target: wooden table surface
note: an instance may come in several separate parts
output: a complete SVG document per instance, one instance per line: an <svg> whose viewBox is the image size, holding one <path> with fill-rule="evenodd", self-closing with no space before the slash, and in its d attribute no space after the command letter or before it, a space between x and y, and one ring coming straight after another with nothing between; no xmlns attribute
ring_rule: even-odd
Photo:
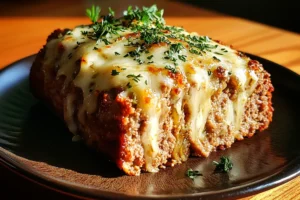
<svg viewBox="0 0 300 200"><path fill-rule="evenodd" d="M166 20L168 24L182 26L189 31L195 31L202 35L207 35L215 39L221 40L226 44L231 44L236 49L260 56L280 64L300 74L300 35L298 34L235 17L227 16L214 12L176 2L162 1L157 6L165 8ZM22 10L14 11L16 5L13 3L0 4L0 10L1 14L0 21L1 28L0 35L0 69L15 61L24 57L37 53L44 43L47 37L54 29L66 27L72 28L76 25L89 23L87 18L77 13L83 13L85 8L89 6L85 1L79 1L79 3L70 5L66 8L62 6L59 7L48 1L42 4L35 4L23 5ZM300 199L300 176L287 183L277 187L250 197L243 198L244 200L249 199L253 200L290 199ZM25 185L31 183L13 174L1 166L0 173L1 182L3 176L6 183L6 188L13 188L15 183L11 179L16 180ZM47 189L42 189L41 186L32 186L26 190L20 190L25 196L36 192L40 190L45 194L53 195L53 192ZM104 8L110 6L119 12L128 6L128 4L119 5L114 1L110 4L105 3L99 4ZM56 194L55 199L65 199L66 195ZM39 197L31 195L32 199ZM135 0L134 4L138 4ZM149 5L148 1L145 5ZM181 11L176 13L179 9Z"/></svg>

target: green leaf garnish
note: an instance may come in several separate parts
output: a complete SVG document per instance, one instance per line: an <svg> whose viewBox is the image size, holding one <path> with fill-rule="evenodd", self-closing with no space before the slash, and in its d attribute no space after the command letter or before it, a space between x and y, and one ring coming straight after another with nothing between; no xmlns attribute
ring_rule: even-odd
<svg viewBox="0 0 300 200"><path fill-rule="evenodd" d="M193 169L189 168L186 173L186 174L190 179L194 180L195 177L199 176L203 176L200 172L196 170L191 170Z"/></svg>
<svg viewBox="0 0 300 200"><path fill-rule="evenodd" d="M151 55L146 58L149 60L150 60L155 56Z"/></svg>
<svg viewBox="0 0 300 200"><path fill-rule="evenodd" d="M112 76L116 76L120 74L121 73L116 70L112 70L111 73Z"/></svg>
<svg viewBox="0 0 300 200"><path fill-rule="evenodd" d="M213 56L213 59L220 62L221 60L215 56Z"/></svg>
<svg viewBox="0 0 300 200"><path fill-rule="evenodd" d="M133 87L132 86L130 82L129 82L125 85L129 88Z"/></svg>
<svg viewBox="0 0 300 200"><path fill-rule="evenodd" d="M214 161L212 162L216 165L215 172L220 172L224 173L228 172L233 168L233 164L228 157L223 156L220 158L220 162Z"/></svg>
<svg viewBox="0 0 300 200"><path fill-rule="evenodd" d="M131 21L135 19L140 21L144 23L144 24L148 24L155 21L160 23L164 23L163 15L164 11L163 9L159 11L156 5L152 5L151 7L144 7L141 9L140 10L137 6L134 10L132 7L133 6L129 6L127 10L123 13L126 20L130 20Z"/></svg>
<svg viewBox="0 0 300 200"><path fill-rule="evenodd" d="M102 9L98 6L94 7L96 6L92 5L91 9L86 9L86 14L90 19L93 23L96 23L99 19L100 14L101 10Z"/></svg>
<svg viewBox="0 0 300 200"><path fill-rule="evenodd" d="M186 57L188 56L182 55L178 55L178 57L181 61L186 62Z"/></svg>
<svg viewBox="0 0 300 200"><path fill-rule="evenodd" d="M166 70L167 68L170 72L174 73L177 73L176 68L170 65L166 65L165 68Z"/></svg>
<svg viewBox="0 0 300 200"><path fill-rule="evenodd" d="M130 78L134 81L137 82L139 82L141 77L142 77L141 74L136 75L132 74L130 74L125 77Z"/></svg>
<svg viewBox="0 0 300 200"><path fill-rule="evenodd" d="M115 12L110 8L112 7L109 7L109 16L110 14L113 18L115 16Z"/></svg>

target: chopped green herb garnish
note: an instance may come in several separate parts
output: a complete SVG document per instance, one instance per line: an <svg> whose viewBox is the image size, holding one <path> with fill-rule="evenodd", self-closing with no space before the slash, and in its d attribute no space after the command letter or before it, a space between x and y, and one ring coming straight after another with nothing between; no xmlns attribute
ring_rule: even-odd
<svg viewBox="0 0 300 200"><path fill-rule="evenodd" d="M145 62L143 61L142 60L138 58L138 59L135 60L139 63L137 64L143 64Z"/></svg>
<svg viewBox="0 0 300 200"><path fill-rule="evenodd" d="M125 77L130 78L134 81L137 82L139 82L141 77L142 77L141 74L136 75L132 74L130 74Z"/></svg>
<svg viewBox="0 0 300 200"><path fill-rule="evenodd" d="M199 176L203 176L200 172L196 170L191 170L193 169L189 168L186 173L186 174L190 179L194 180L195 177Z"/></svg>
<svg viewBox="0 0 300 200"><path fill-rule="evenodd" d="M110 8L112 7L107 8L109 9L109 15L113 17L115 16L115 12Z"/></svg>
<svg viewBox="0 0 300 200"><path fill-rule="evenodd" d="M213 52L218 55L222 55L224 54L217 52Z"/></svg>
<svg viewBox="0 0 300 200"><path fill-rule="evenodd" d="M202 54L198 51L194 49L190 49L189 52L197 55L201 55Z"/></svg>
<svg viewBox="0 0 300 200"><path fill-rule="evenodd" d="M149 55L150 49L154 44L163 45L168 45L169 47L164 53L163 58L172 62L171 65L167 65L164 67L173 73L177 73L176 68L178 65L178 59L186 63L188 55L183 55L185 50L197 55L203 55L208 52L213 52L218 55L223 55L222 53L228 51L223 47L219 52L215 52L219 45L212 43L210 38L206 36L200 36L186 33L182 27L166 26L163 17L163 10L160 10L154 5L150 7L134 8L130 5L124 13L124 16L120 18L115 18L115 12L110 8L108 9L109 13L100 19L100 7L93 6L85 12L92 22L85 31L80 32L90 39L95 40L97 45L103 42L107 45L111 44L111 42L116 42L121 38L126 40L124 46L130 47L129 52L123 56L126 57L130 57L139 64L147 63L148 64L153 63L153 55ZM129 37L123 37L123 31L130 31L136 34L129 34ZM221 61L218 57L213 56L214 60ZM119 55L121 54L115 51L115 55ZM137 82L133 77L128 77ZM93 50L97 50L95 46ZM141 59L145 57L147 60Z"/></svg>
<svg viewBox="0 0 300 200"><path fill-rule="evenodd" d="M109 11L109 15L103 16L101 22L98 22L101 9L98 7L92 6L92 8L86 10L87 15L91 20L94 24L88 26L94 30L87 33L88 38L95 40L97 40L97 44L98 44L102 41L107 45L111 43L108 40L108 36L112 34L118 34L118 31L122 31L124 28L121 23L120 19L115 19L114 16L114 12L110 7Z"/></svg>
<svg viewBox="0 0 300 200"><path fill-rule="evenodd" d="M123 13L126 20L130 20L131 21L135 19L141 21L146 24L148 24L152 22L155 22L164 23L163 14L164 10L158 10L156 5L152 5L151 7L144 7L141 9L140 10L137 6L134 10L132 7L133 6L129 6L127 10Z"/></svg>
<svg viewBox="0 0 300 200"><path fill-rule="evenodd" d="M81 31L82 35L87 35L88 33L88 31Z"/></svg>
<svg viewBox="0 0 300 200"><path fill-rule="evenodd" d="M96 47L94 47L93 50L98 50L98 48Z"/></svg>
<svg viewBox="0 0 300 200"><path fill-rule="evenodd" d="M183 49L184 49L183 45L180 43L174 43L176 44L171 44L170 48L170 52L171 51L174 53L178 53Z"/></svg>
<svg viewBox="0 0 300 200"><path fill-rule="evenodd" d="M149 28L145 26L142 26L140 32L141 30L141 39L145 41L145 43L149 45L150 44L155 44L163 42L167 43L171 43L170 42L165 35L166 34L163 34L162 30L158 28Z"/></svg>
<svg viewBox="0 0 300 200"><path fill-rule="evenodd" d="M135 51L130 51L129 54L131 57L139 57L140 55L139 51L140 53L140 48L139 47L134 50Z"/></svg>
<svg viewBox="0 0 300 200"><path fill-rule="evenodd" d="M212 74L211 70L208 70L208 75L210 76Z"/></svg>
<svg viewBox="0 0 300 200"><path fill-rule="evenodd" d="M176 68L170 65L166 65L165 68L166 70L167 68L170 72L174 73L177 73Z"/></svg>
<svg viewBox="0 0 300 200"><path fill-rule="evenodd" d="M225 173L230 171L233 167L233 164L228 157L223 156L220 158L220 162L214 161L212 162L216 165L215 172L225 172Z"/></svg>
<svg viewBox="0 0 300 200"><path fill-rule="evenodd" d="M146 58L149 60L151 60L153 57L153 55L151 55Z"/></svg>
<svg viewBox="0 0 300 200"><path fill-rule="evenodd" d="M96 6L96 8L93 4L91 8L92 9L86 9L86 14L94 24L95 23L98 21L101 9L99 6Z"/></svg>
<svg viewBox="0 0 300 200"><path fill-rule="evenodd" d="M176 44L171 44L170 48L169 50L164 52L165 56L164 58L167 59L169 59L174 62L175 65L177 65L176 60L177 62L177 58L175 56L176 53L180 53L181 50L184 49L183 45L180 43L174 43ZM181 55L178 55L178 58L181 59L185 59L185 57Z"/></svg>
<svg viewBox="0 0 300 200"><path fill-rule="evenodd" d="M222 48L220 49L224 52L228 52L229 51L224 48Z"/></svg>
<svg viewBox="0 0 300 200"><path fill-rule="evenodd" d="M112 70L111 73L112 76L115 76L120 74L121 73L115 70Z"/></svg>
<svg viewBox="0 0 300 200"><path fill-rule="evenodd" d="M178 58L184 62L186 62L186 57L188 56L182 55L178 55Z"/></svg>
<svg viewBox="0 0 300 200"><path fill-rule="evenodd" d="M129 81L126 86L129 88L133 87L132 86Z"/></svg>
<svg viewBox="0 0 300 200"><path fill-rule="evenodd" d="M218 61L222 61L220 59L214 56L213 55L213 59L217 60Z"/></svg>
<svg viewBox="0 0 300 200"><path fill-rule="evenodd" d="M138 46L135 50L131 51L127 54L123 57L125 57L129 56L133 58L139 63L137 64L141 64L145 62L141 60L140 57L141 53L145 50L143 49L145 48Z"/></svg>
<svg viewBox="0 0 300 200"><path fill-rule="evenodd" d="M148 85L148 83L146 79L145 81L145 85Z"/></svg>
<svg viewBox="0 0 300 200"><path fill-rule="evenodd" d="M107 45L112 44L105 38L101 40L106 44L104 45Z"/></svg>
<svg viewBox="0 0 300 200"><path fill-rule="evenodd" d="M69 53L68 56L69 59L73 58L72 57L72 53Z"/></svg>
<svg viewBox="0 0 300 200"><path fill-rule="evenodd" d="M76 46L72 49L77 49L80 45L84 43L85 42L81 42L77 41L76 44L77 42L77 46Z"/></svg>

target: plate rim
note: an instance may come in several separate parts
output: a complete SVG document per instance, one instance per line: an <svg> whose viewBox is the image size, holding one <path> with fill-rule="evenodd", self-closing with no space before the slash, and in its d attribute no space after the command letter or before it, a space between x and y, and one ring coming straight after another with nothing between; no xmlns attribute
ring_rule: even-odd
<svg viewBox="0 0 300 200"><path fill-rule="evenodd" d="M167 195L132 195L124 193L107 191L99 189L86 187L86 186L46 175L29 167L11 156L10 154L16 155L9 151L1 147L0 148L0 164L5 165L8 169L29 180L45 187L51 190L75 197L84 198L116 198L145 199L191 199L195 198L202 199L215 199L217 194L218 199L226 199L246 197L257 193L265 191L285 183L295 178L300 175L300 157L298 157L279 169L273 174L253 182L235 187L217 191L213 191L201 193L187 194L179 194L171 196ZM290 175L285 176L285 172Z"/></svg>
<svg viewBox="0 0 300 200"><path fill-rule="evenodd" d="M170 196L168 195L134 195L118 192L114 192L93 188L89 188L79 184L70 182L46 175L37 171L35 171L23 164L18 160L14 158L10 155L18 156L2 147L0 147L0 164L8 169L24 178L49 189L64 194L79 198L93 198L98 197L112 198L157 199L175 199L180 198L189 199L194 198L203 199L201 198L210 199L215 199L217 194L220 199L241 198L262 192L283 184L295 178L300 175L300 156L298 156L293 160L289 162L284 166L277 170L273 174L258 180L254 182L248 183L238 186L217 191L213 191L201 193L187 194L179 194ZM269 60L249 53L244 53L249 57L267 62L280 68L293 76L300 78L300 75L293 71L279 64ZM32 54L3 67L0 71L0 75L10 68L29 59L33 59L37 54Z"/></svg>

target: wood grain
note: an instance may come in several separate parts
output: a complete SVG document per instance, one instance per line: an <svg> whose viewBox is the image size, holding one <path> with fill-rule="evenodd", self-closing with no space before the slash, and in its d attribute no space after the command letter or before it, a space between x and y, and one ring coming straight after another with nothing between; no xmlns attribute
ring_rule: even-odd
<svg viewBox="0 0 300 200"><path fill-rule="evenodd" d="M168 3L167 10L173 10L180 7L183 11L176 16L167 15L167 23L169 24L182 26L189 31L194 31L200 34L209 36L214 39L218 39L227 44L231 44L236 49L260 56L282 65L300 74L300 35L272 27L238 18L227 16L217 13L177 3ZM0 24L2 28L0 32L0 44L1 48L0 55L0 69L17 60L37 52L45 43L45 41L50 32L57 28L73 27L79 24L84 24L89 23L87 18L71 14L83 9L84 1L80 1L80 3L68 7L64 12L65 16L61 16L62 8L57 8L55 15L46 9L53 4L27 4L21 13L13 15L11 11L14 5L13 3L8 3L5 8L1 6L2 17L0 19ZM292 199L290 200L300 199L300 177L294 178L294 180L272 189L249 197L243 198L243 200L259 200ZM39 16L31 15L36 10L41 11ZM6 12L8 16L3 16Z"/></svg>
<svg viewBox="0 0 300 200"><path fill-rule="evenodd" d="M260 56L280 64L300 74L300 36L294 33L288 32L278 29L228 16L213 17L167 17L168 24L177 25L181 25L190 31L194 31L204 35L208 35L214 39L221 40L227 44L231 44L234 48ZM67 27L71 28L79 24L89 23L86 17L41 17L37 18L33 17L3 17L0 20L1 27L7 27L5 30L0 32L0 45L2 49L0 54L1 58L0 67L1 68L23 57L36 53L41 48L50 32L57 28Z"/></svg>

